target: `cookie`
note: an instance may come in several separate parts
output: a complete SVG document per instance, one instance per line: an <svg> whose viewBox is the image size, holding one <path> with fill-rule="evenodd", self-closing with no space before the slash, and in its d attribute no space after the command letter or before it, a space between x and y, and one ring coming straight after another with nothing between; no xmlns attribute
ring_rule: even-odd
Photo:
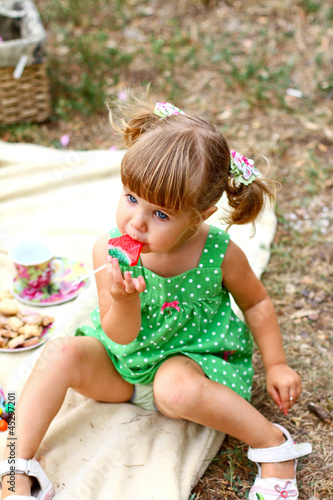
<svg viewBox="0 0 333 500"><path fill-rule="evenodd" d="M38 344L41 336L45 328L46 328L54 322L54 318L32 311L20 311L18 305L14 299L13 301L11 292L3 291L0 294L0 349L3 348L15 349L19 347L28 347Z"/></svg>
<svg viewBox="0 0 333 500"><path fill-rule="evenodd" d="M40 314L32 314L28 315L25 315L21 317L22 321L26 324L32 325L36 325L38 326L42 324L43 320L43 316Z"/></svg>
<svg viewBox="0 0 333 500"><path fill-rule="evenodd" d="M18 331L19 334L23 334L26 340L27 339L33 337L39 337L43 331L43 328L39 326L35 325L33 325L25 324L25 325L19 328Z"/></svg>
<svg viewBox="0 0 333 500"><path fill-rule="evenodd" d="M29 347L38 343L39 341L39 337L31 337L30 339L26 340L22 343L21 347Z"/></svg>
<svg viewBox="0 0 333 500"><path fill-rule="evenodd" d="M42 324L45 328L46 327L53 323L56 320L52 317L48 316L43 316Z"/></svg>
<svg viewBox="0 0 333 500"><path fill-rule="evenodd" d="M6 326L7 324L7 317L4 317L6 316L0 314L0 328L2 328Z"/></svg>
<svg viewBox="0 0 333 500"><path fill-rule="evenodd" d="M24 322L22 320L15 316L12 316L7 319L7 328L14 331L18 331L19 328L24 325Z"/></svg>
<svg viewBox="0 0 333 500"><path fill-rule="evenodd" d="M12 348L13 349L22 345L24 342L26 340L24 334L20 335L15 338L10 340L7 345L8 348Z"/></svg>
<svg viewBox="0 0 333 500"><path fill-rule="evenodd" d="M8 328L4 329L0 329L0 336L5 337L9 339L10 338L14 338L18 336L18 332L16 331L9 330Z"/></svg>
<svg viewBox="0 0 333 500"><path fill-rule="evenodd" d="M6 346L8 342L8 338L4 338L0 336L0 348L2 348L6 347Z"/></svg>
<svg viewBox="0 0 333 500"><path fill-rule="evenodd" d="M0 301L0 313L4 314L6 316L13 316L17 314L19 310L15 300L8 298L6 298Z"/></svg>

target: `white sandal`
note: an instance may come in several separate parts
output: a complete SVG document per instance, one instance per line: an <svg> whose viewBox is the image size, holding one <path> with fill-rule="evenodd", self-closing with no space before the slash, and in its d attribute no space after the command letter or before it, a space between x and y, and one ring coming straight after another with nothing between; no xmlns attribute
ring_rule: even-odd
<svg viewBox="0 0 333 500"><path fill-rule="evenodd" d="M282 426L277 424L273 424L281 430L286 437L287 441L280 446L260 449L249 448L248 453L248 458L252 461L256 462L258 467L258 474L252 487L249 494L249 500L278 500L291 499L296 500L298 497L298 490L296 480L296 475L297 459L312 452L312 447L310 443L305 443L295 444L288 431ZM274 463L287 461L295 458L295 473L293 479L261 478L261 467L260 463Z"/></svg>
<svg viewBox="0 0 333 500"><path fill-rule="evenodd" d="M51 500L55 494L54 487L47 477L39 463L36 459L25 460L25 459L16 458L14 470L13 469L13 464L9 464L7 459L0 463L0 478L1 482L4 475L10 475L14 472L20 474L25 474L28 476L34 477L37 481L38 485L32 488L32 496L22 495L16 495L8 496L3 500Z"/></svg>

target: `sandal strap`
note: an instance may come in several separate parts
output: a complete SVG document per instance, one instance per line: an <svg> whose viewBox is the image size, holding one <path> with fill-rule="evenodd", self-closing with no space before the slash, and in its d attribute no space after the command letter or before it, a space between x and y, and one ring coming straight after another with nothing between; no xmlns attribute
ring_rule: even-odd
<svg viewBox="0 0 333 500"><path fill-rule="evenodd" d="M265 448L261 448L257 449L249 447L248 454L248 458L252 461L262 463L268 463L266 462L276 463L290 460L299 458L312 452L312 447L310 443L303 443L295 444L289 433L285 428L278 424L273 424L281 430L287 439L286 442L279 446L275 447Z"/></svg>
<svg viewBox="0 0 333 500"><path fill-rule="evenodd" d="M4 475L10 475L14 473L25 474L36 478L38 484L35 487L35 492L31 492L34 496L17 496L17 498L22 498L22 500L30 500L36 497L41 500L51 499L54 495L54 487L46 475L39 463L35 458L29 459L16 458L14 459L8 459L0 463L0 483Z"/></svg>
<svg viewBox="0 0 333 500"><path fill-rule="evenodd" d="M19 458L12 459L6 460L0 463L0 478L7 474L17 473L37 477L38 473L38 462L32 458L28 460Z"/></svg>

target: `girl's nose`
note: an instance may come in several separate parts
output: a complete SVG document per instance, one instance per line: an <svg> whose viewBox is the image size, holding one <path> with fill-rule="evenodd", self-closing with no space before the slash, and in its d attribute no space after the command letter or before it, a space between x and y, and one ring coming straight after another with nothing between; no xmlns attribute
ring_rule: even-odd
<svg viewBox="0 0 333 500"><path fill-rule="evenodd" d="M142 233L147 231L147 223L145 218L143 214L136 214L134 218L133 216L130 222L133 228L137 231Z"/></svg>

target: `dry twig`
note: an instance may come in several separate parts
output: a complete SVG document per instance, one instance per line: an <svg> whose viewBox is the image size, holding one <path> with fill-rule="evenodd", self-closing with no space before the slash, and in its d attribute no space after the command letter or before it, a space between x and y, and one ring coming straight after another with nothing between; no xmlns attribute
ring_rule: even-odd
<svg viewBox="0 0 333 500"><path fill-rule="evenodd" d="M312 402L309 402L308 405L309 410L317 415L320 419L328 424L332 425L332 419L331 415L326 412L323 408L317 405Z"/></svg>

